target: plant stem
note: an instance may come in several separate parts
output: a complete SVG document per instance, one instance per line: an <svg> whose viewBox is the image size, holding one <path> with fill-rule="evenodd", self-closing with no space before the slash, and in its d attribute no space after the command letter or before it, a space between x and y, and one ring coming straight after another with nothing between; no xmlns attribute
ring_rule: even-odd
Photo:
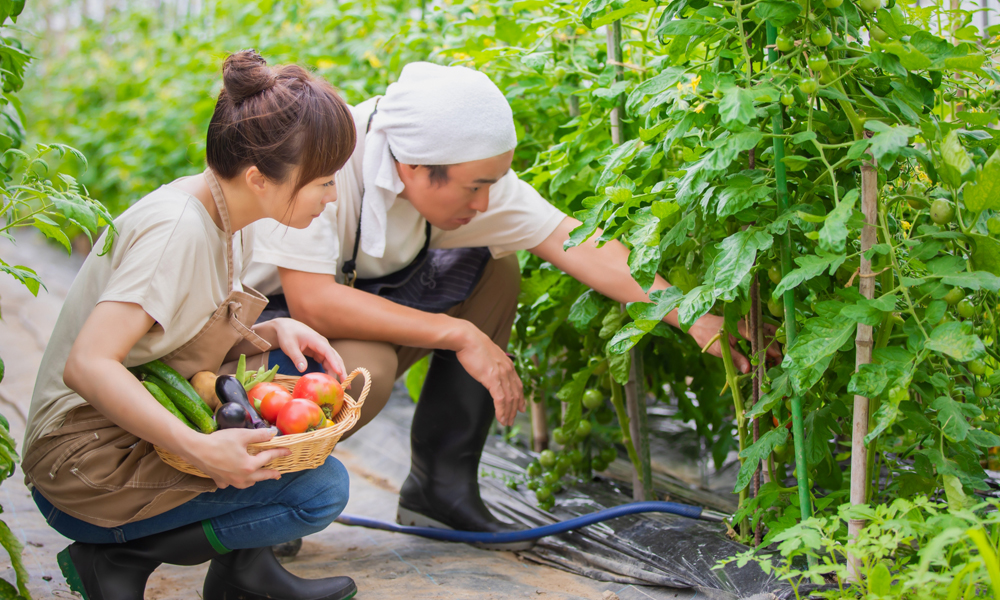
<svg viewBox="0 0 1000 600"><path fill-rule="evenodd" d="M630 429L630 420L625 408L621 385L616 382L612 376L611 381L611 401L617 415L622 433L623 439L623 444L626 448L629 457L636 472L640 472L642 466L632 440Z"/></svg>
<svg viewBox="0 0 1000 600"><path fill-rule="evenodd" d="M729 343L730 333L724 328L722 332L722 338L720 344L727 382L733 397L738 433L739 450L741 455L746 446L746 430L744 404L740 390L735 365L733 361L731 348ZM746 486L739 492L739 511L743 508L748 497L748 492ZM745 519L740 522L740 532L743 537L749 534L749 522ZM743 464L744 460L741 456L739 463Z"/></svg>

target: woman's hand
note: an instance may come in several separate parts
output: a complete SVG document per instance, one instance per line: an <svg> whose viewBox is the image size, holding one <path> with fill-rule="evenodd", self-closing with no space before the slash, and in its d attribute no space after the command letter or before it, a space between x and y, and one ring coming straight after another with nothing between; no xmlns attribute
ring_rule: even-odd
<svg viewBox="0 0 1000 600"><path fill-rule="evenodd" d="M487 388L494 400L496 419L501 425L508 426L512 425L516 414L526 409L522 383L516 372L513 362L503 349L496 344L485 334L469 322L462 322L468 324L464 332L464 342L456 352L457 358L469 374Z"/></svg>
<svg viewBox="0 0 1000 600"><path fill-rule="evenodd" d="M290 318L277 318L257 326L270 325L273 329L278 346L289 358L300 372L305 371L307 364L305 356L311 357L322 364L327 373L334 374L343 382L347 375L343 360L326 338L305 324Z"/></svg>
<svg viewBox="0 0 1000 600"><path fill-rule="evenodd" d="M722 357L720 332L722 331L724 320L721 316L707 314L696 321L689 329L689 333L703 350L714 356ZM764 323L764 340L767 348L766 357L775 363L780 363L782 356L780 351L773 341L776 329L773 325ZM742 373L749 373L751 366L750 362L738 349L735 336L729 336L728 342L732 349L732 355L735 366ZM739 333L744 339L748 335L745 322L741 320L739 324ZM708 342L712 342L710 346L706 349Z"/></svg>
<svg viewBox="0 0 1000 600"><path fill-rule="evenodd" d="M191 444L187 445L183 456L189 462L211 477L221 490L231 486L241 489L245 489L260 481L280 478L280 472L262 467L275 458L288 455L291 451L286 448L276 448L264 451L256 455L251 455L246 451L249 444L270 441L278 431L273 428L266 429L230 429L220 430L208 435L196 433Z"/></svg>

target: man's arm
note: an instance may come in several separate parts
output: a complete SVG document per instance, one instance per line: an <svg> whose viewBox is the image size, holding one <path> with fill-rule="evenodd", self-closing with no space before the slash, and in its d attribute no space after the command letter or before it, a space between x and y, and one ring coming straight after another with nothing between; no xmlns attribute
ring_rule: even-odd
<svg viewBox="0 0 1000 600"><path fill-rule="evenodd" d="M443 314L433 314L403 306L372 294L337 283L333 275L312 273L279 268L279 274L291 317L306 324L328 338L380 341L411 347L452 350L469 373L489 390L495 402L498 421L505 426L511 424L516 413L524 410L523 387L504 349L499 348L489 337L470 322Z"/></svg>
<svg viewBox="0 0 1000 600"><path fill-rule="evenodd" d="M623 303L640 301L649 302L648 296L633 278L627 264L629 250L615 239L598 249L596 235L580 245L568 250L562 248L572 230L581 224L573 217L566 217L555 230L540 244L529 251L605 296ZM722 329L723 317L708 314L697 321L689 328L689 333L702 348ZM737 368L744 373L749 372L750 362L734 348L733 357ZM658 274L649 291L666 289L670 284ZM679 327L677 311L673 310L664 319L665 323ZM716 341L707 351L713 355L721 357L721 345ZM770 357L780 360L780 353L772 344L767 351Z"/></svg>

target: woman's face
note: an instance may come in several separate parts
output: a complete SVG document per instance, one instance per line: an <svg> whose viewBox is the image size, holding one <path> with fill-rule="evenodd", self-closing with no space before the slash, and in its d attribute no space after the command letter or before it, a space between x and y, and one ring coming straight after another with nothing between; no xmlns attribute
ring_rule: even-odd
<svg viewBox="0 0 1000 600"><path fill-rule="evenodd" d="M284 183L270 186L271 190L263 200L265 216L276 220L292 228L303 229L322 213L326 205L337 200L337 193L333 175L319 178L305 184L292 199L291 197L298 174L297 168L290 173Z"/></svg>

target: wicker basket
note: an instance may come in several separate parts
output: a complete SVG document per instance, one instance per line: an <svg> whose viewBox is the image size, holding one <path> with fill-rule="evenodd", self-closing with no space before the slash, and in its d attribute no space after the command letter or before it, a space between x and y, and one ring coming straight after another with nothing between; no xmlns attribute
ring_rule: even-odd
<svg viewBox="0 0 1000 600"><path fill-rule="evenodd" d="M350 430L359 420L361 408L370 390L371 381L369 372L363 368L357 368L342 382L345 387L359 374L364 375L365 384L357 400L345 391L343 407L335 417L333 426L305 433L277 436L266 442L251 444L247 447L248 452L253 455L265 450L276 448L287 448L292 452L288 455L277 458L266 464L264 468L276 470L282 473L290 473L315 468L324 463L344 433ZM156 451L164 462L180 471L200 477L209 477L184 459L163 448L155 447ZM299 377L276 375L274 382L291 392Z"/></svg>

